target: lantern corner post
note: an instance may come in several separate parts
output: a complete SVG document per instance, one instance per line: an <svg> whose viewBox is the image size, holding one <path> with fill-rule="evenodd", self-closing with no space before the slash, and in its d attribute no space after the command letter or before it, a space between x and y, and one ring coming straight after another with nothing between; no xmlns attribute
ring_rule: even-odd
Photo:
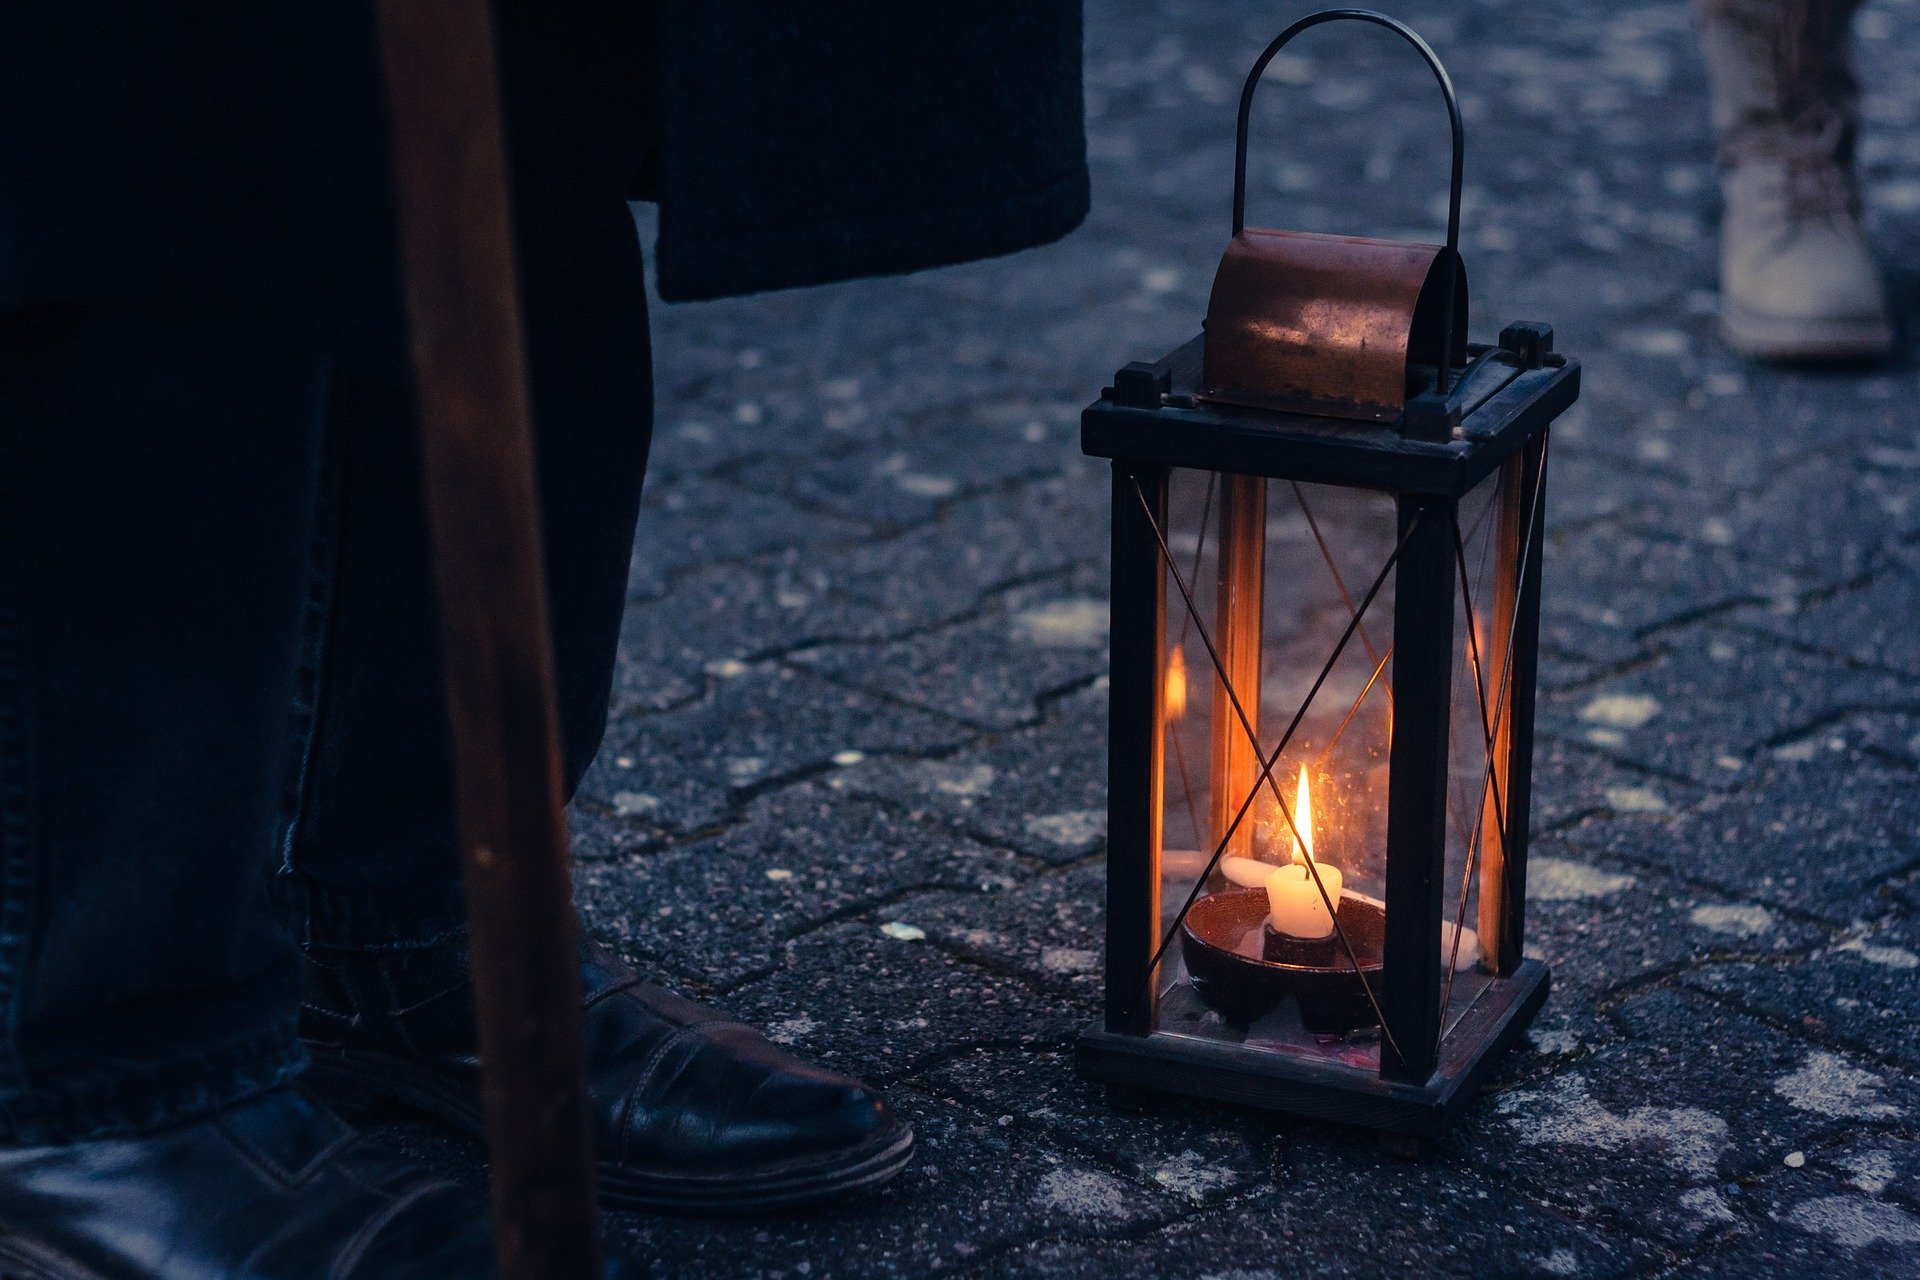
<svg viewBox="0 0 1920 1280"><path fill-rule="evenodd" d="M1456 498L1402 494L1397 501L1401 544L1395 574L1393 686L1394 712L1390 754L1385 890L1384 993L1380 1002L1385 1028L1381 1052L1381 1075L1395 1082L1426 1085L1438 1065L1441 989L1440 923L1444 907L1448 763L1454 646L1454 561L1458 510Z"/></svg>
<svg viewBox="0 0 1920 1280"><path fill-rule="evenodd" d="M1160 857L1164 787L1163 647L1166 621L1165 570L1161 563L1159 530L1165 528L1169 470L1163 465L1115 460L1112 469L1111 648L1109 694L1109 772L1107 850L1107 939L1104 1026L1109 1033L1144 1035L1151 1029L1157 994L1148 971L1156 951L1160 921Z"/></svg>
<svg viewBox="0 0 1920 1280"><path fill-rule="evenodd" d="M1542 431L1515 460L1514 492L1507 505L1514 511L1516 532L1501 553L1515 575L1508 699L1501 727L1505 809L1499 866L1488 861L1481 894L1494 899L1482 907L1482 932L1494 931L1484 950L1488 962L1499 977L1512 977L1524 960L1524 911L1530 830L1539 628L1545 546L1545 505L1548 432Z"/></svg>

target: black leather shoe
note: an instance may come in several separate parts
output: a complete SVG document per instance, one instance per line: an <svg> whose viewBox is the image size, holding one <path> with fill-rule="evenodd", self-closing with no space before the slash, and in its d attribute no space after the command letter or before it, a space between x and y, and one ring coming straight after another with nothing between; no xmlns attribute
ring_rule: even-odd
<svg viewBox="0 0 1920 1280"><path fill-rule="evenodd" d="M479 1280L496 1275L484 1197L436 1177L363 1138L327 1109L293 1089L281 1089L208 1118L139 1137L87 1141L57 1146L0 1148L0 1276L10 1280L377 1280Z"/></svg>
<svg viewBox="0 0 1920 1280"><path fill-rule="evenodd" d="M604 949L589 946L583 958L587 1055L604 1200L658 1210L704 1213L760 1212L839 1198L877 1187L897 1174L911 1158L912 1133L875 1093L856 1081L816 1067L780 1050L746 1025L642 981ZM466 949L459 941L387 955L324 950L310 953L301 1030L314 1057L316 1084L363 1098L388 1098L424 1110L476 1135L482 1126Z"/></svg>

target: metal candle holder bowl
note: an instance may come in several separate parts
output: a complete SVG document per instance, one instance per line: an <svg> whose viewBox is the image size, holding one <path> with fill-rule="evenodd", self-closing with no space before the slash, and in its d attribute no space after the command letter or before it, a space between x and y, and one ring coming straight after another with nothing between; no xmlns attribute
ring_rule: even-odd
<svg viewBox="0 0 1920 1280"><path fill-rule="evenodd" d="M1268 899L1264 889L1242 889L1215 893L1197 900L1186 914L1180 929L1181 954L1198 998L1232 1022L1250 1024L1291 996L1298 1000L1303 1027L1316 1034L1344 1034L1376 1023L1365 982L1383 983L1385 916L1383 905L1349 893L1342 896L1336 918L1361 967L1358 972L1342 947L1325 947L1326 959L1320 963L1297 963L1274 958L1267 928Z"/></svg>

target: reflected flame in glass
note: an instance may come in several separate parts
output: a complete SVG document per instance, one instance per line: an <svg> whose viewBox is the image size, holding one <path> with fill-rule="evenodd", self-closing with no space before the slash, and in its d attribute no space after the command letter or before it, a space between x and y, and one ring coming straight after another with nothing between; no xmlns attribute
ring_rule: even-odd
<svg viewBox="0 0 1920 1280"><path fill-rule="evenodd" d="M1170 653L1165 676L1164 700L1165 716L1169 722L1183 718L1186 710L1188 684L1186 667L1182 650L1176 647Z"/></svg>

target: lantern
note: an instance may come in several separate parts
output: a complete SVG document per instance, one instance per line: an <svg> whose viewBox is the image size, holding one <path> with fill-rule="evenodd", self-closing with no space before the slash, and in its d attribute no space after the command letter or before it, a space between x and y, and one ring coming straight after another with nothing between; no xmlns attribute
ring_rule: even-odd
<svg viewBox="0 0 1920 1280"><path fill-rule="evenodd" d="M1396 20L1360 10L1308 16L1277 37L1255 64L1240 98L1231 238L1215 280L1203 333L1159 361L1129 364L1083 416L1083 450L1112 460L1112 614L1105 1021L1078 1041L1077 1067L1124 1107L1160 1090L1374 1127L1398 1150L1438 1134L1547 997L1548 969L1523 955L1523 921L1548 427L1578 397L1579 365L1556 352L1546 324L1509 324L1492 347L1467 343L1467 283L1458 250L1464 128L1448 76L1426 43ZM1247 133L1252 94L1268 61L1302 30L1339 17L1374 23L1409 40L1435 73L1452 120L1452 187L1444 247L1244 227Z"/></svg>

